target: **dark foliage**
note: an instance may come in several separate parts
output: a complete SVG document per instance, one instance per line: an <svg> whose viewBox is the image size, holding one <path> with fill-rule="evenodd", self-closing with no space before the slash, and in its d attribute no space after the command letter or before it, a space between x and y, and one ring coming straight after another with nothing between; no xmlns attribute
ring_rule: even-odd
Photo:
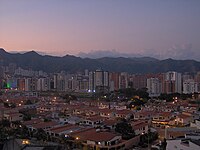
<svg viewBox="0 0 200 150"><path fill-rule="evenodd" d="M140 141L139 145L144 145L146 142L146 144L151 143L154 141L158 139L158 133L156 132L152 132L148 131L148 133L140 136Z"/></svg>
<svg viewBox="0 0 200 150"><path fill-rule="evenodd" d="M134 96L139 96L140 98L149 99L149 95L146 88L138 89L137 90L133 88L128 88L124 89L120 89L119 92L120 93L124 95L125 97L132 98Z"/></svg>
<svg viewBox="0 0 200 150"><path fill-rule="evenodd" d="M134 130L133 130L131 125L125 121L123 121L117 124L116 125L115 131L121 134L123 139L127 140L132 138L136 135L135 134Z"/></svg>
<svg viewBox="0 0 200 150"><path fill-rule="evenodd" d="M159 99L163 100L167 100L165 101L170 102L174 100L174 97L177 97L179 99L185 100L189 98L191 99L192 98L192 94L184 94L174 93L170 94L162 93L159 97Z"/></svg>

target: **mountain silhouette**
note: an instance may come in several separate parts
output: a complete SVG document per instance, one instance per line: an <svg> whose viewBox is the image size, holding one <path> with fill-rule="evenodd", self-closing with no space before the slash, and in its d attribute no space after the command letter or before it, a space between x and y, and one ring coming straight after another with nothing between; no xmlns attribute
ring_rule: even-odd
<svg viewBox="0 0 200 150"><path fill-rule="evenodd" d="M140 73L158 73L170 71L185 72L195 72L200 71L200 62L193 60L177 60L171 59L159 60L154 58L148 57L135 57L129 58L119 57L115 58L107 57L95 59L78 57L71 55L66 55L62 57L46 55L41 55L34 51L27 52L23 54L17 53L14 54L6 52L4 49L0 49L0 57L1 65L9 65L9 63L14 63L18 66L24 69L42 70L49 73L54 72L59 72L63 70L67 72L72 73L79 71L83 71L84 69L95 70L99 68L112 72L117 72Z"/></svg>

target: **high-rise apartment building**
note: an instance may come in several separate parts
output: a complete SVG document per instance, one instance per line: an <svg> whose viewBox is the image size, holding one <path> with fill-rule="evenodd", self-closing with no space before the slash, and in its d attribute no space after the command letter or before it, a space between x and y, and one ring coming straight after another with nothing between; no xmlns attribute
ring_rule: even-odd
<svg viewBox="0 0 200 150"><path fill-rule="evenodd" d="M143 75L132 75L131 79L132 81L132 87L136 89L138 89L145 88L147 85L147 76Z"/></svg>
<svg viewBox="0 0 200 150"><path fill-rule="evenodd" d="M181 73L174 72L170 71L170 72L165 73L165 78L163 88L164 86L164 90L163 92L168 94L173 93L182 93L182 78Z"/></svg>
<svg viewBox="0 0 200 150"><path fill-rule="evenodd" d="M110 80L109 78L110 84L109 82L110 90L110 91L119 90L120 84L119 86L120 80L120 74L119 73L115 73L111 72L113 73L109 73L109 76Z"/></svg>
<svg viewBox="0 0 200 150"><path fill-rule="evenodd" d="M156 97L160 96L161 92L161 84L159 79L157 78L150 78L148 79L147 80L147 86L148 92L150 97Z"/></svg>
<svg viewBox="0 0 200 150"><path fill-rule="evenodd" d="M97 92L97 90L99 91L103 91L105 92L109 90L109 72L100 70L97 70L93 72L89 72L89 87L88 91L91 92Z"/></svg>
<svg viewBox="0 0 200 150"><path fill-rule="evenodd" d="M38 78L37 83L37 91L49 91L50 89L50 79L48 78Z"/></svg>
<svg viewBox="0 0 200 150"><path fill-rule="evenodd" d="M37 79L35 78L25 78L25 89L23 90L28 91L37 91Z"/></svg>
<svg viewBox="0 0 200 150"><path fill-rule="evenodd" d="M20 91L24 91L25 89L25 78L19 78L17 81L17 89Z"/></svg>
<svg viewBox="0 0 200 150"><path fill-rule="evenodd" d="M187 79L189 80L185 80L183 83L183 93L185 94L189 94L198 92L198 83L191 79Z"/></svg>
<svg viewBox="0 0 200 150"><path fill-rule="evenodd" d="M198 86L198 92L200 92L200 72L197 72L197 73L194 78L194 81L197 82Z"/></svg>
<svg viewBox="0 0 200 150"><path fill-rule="evenodd" d="M119 89L123 89L128 88L128 78L129 80L128 73L126 72L122 72L119 77Z"/></svg>

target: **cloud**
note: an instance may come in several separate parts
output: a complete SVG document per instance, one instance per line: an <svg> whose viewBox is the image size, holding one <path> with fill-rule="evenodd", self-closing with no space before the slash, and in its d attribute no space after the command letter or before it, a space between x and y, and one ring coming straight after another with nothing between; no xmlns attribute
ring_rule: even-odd
<svg viewBox="0 0 200 150"><path fill-rule="evenodd" d="M163 58L167 58L180 59L194 59L199 60L199 58L200 54L196 50L192 49L192 44L183 44L181 45L174 45L166 51L165 52L163 56Z"/></svg>
<svg viewBox="0 0 200 150"><path fill-rule="evenodd" d="M200 52L197 50L193 49L192 45L190 42L189 44L175 45L172 46L166 50L162 50L148 49L142 51L141 55L145 56L152 57L159 59L167 59L169 58L181 60L192 59L199 61L200 59Z"/></svg>
<svg viewBox="0 0 200 150"><path fill-rule="evenodd" d="M122 53L115 50L93 50L88 53L81 52L77 55L80 57L85 58L95 58L110 57L128 57L126 58L131 57L140 57L143 55L138 54Z"/></svg>
<svg viewBox="0 0 200 150"><path fill-rule="evenodd" d="M84 58L93 58L112 57L148 57L152 57L158 59L167 59L169 58L181 60L189 59L193 59L199 61L200 61L200 52L196 50L193 49L192 44L188 43L190 44L174 45L172 46L166 50L144 49L146 50L141 51L138 53L122 53L115 50L93 50L88 53L84 53L82 52L77 55L81 57Z"/></svg>

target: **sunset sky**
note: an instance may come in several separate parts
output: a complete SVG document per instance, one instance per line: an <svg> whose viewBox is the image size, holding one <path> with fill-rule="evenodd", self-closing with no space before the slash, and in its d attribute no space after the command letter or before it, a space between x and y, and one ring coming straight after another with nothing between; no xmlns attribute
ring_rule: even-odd
<svg viewBox="0 0 200 150"><path fill-rule="evenodd" d="M191 50L194 52L200 51L200 0L0 0L0 47L1 47L8 51L22 51L35 50L55 55L76 54L83 52L87 53L93 50L114 50L125 53L140 53L145 54L154 53L165 54L168 50L172 50L177 48L185 50Z"/></svg>

